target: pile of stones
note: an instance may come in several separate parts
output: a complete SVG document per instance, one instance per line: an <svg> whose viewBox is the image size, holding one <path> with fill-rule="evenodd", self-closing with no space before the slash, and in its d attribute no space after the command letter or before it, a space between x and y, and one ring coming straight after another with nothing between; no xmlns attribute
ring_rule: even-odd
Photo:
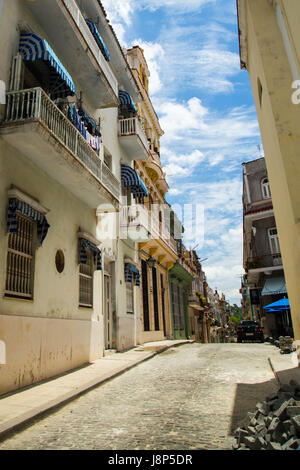
<svg viewBox="0 0 300 470"><path fill-rule="evenodd" d="M236 443L232 445L234 450L300 450L300 384L292 379L289 384L283 384L277 392L267 397L265 401L257 403L255 413L248 413L248 418L243 426L236 429L235 433Z"/></svg>

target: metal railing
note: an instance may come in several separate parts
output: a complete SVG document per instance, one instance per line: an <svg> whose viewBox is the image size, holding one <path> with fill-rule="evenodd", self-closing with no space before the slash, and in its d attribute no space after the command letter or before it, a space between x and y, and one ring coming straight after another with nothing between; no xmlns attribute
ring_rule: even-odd
<svg viewBox="0 0 300 470"><path fill-rule="evenodd" d="M281 253L269 253L267 254L248 258L246 262L246 267L248 270L255 269L271 267L276 266L281 266L282 262Z"/></svg>
<svg viewBox="0 0 300 470"><path fill-rule="evenodd" d="M43 123L69 151L78 158L117 199L119 199L120 191L120 183L106 166L84 138L76 128L51 100L41 88L34 88L25 90L8 92L6 96L6 110L3 124L24 123L31 121L39 121Z"/></svg>
<svg viewBox="0 0 300 470"><path fill-rule="evenodd" d="M132 117L134 118L119 119L119 136L124 136L135 135L139 136L146 149L149 150L149 146L147 138L142 126L138 118L136 117Z"/></svg>
<svg viewBox="0 0 300 470"><path fill-rule="evenodd" d="M114 91L117 96L118 94L118 83L116 78L93 37L91 32L75 1L76 0L63 0L63 3L69 12L78 28L80 32L84 37L87 43L89 48L96 59L99 65Z"/></svg>

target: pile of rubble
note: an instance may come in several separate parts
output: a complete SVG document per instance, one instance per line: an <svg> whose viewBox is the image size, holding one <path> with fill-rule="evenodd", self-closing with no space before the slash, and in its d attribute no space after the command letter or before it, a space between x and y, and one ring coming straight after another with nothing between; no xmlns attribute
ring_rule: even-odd
<svg viewBox="0 0 300 470"><path fill-rule="evenodd" d="M248 413L248 418L244 426L237 428L234 434L237 442L233 445L233 449L238 450L300 450L300 384L292 379L289 384L282 385L277 392L267 397L266 401L256 404L256 413Z"/></svg>

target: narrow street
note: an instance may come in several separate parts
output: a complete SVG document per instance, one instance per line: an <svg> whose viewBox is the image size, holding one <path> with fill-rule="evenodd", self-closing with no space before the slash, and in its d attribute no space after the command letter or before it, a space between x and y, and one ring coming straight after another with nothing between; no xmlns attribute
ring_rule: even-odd
<svg viewBox="0 0 300 470"><path fill-rule="evenodd" d="M234 440L232 433L249 411L253 411L257 402L263 399L278 388L268 361L274 352L274 347L269 344L198 344L194 343L170 349L148 361L141 364L120 376L96 388L39 421L9 437L0 444L0 450L9 449L53 449L60 450L64 449L155 450L230 449Z"/></svg>

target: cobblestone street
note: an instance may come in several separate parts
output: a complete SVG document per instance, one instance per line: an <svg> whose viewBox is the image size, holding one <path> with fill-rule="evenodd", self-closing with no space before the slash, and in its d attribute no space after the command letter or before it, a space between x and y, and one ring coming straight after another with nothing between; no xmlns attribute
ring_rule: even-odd
<svg viewBox="0 0 300 470"><path fill-rule="evenodd" d="M234 441L232 432L249 411L253 411L257 402L263 399L278 388L267 359L279 351L269 344L198 344L194 343L170 349L148 361L141 364L122 375L92 390L39 421L9 437L0 444L0 449L110 449L114 450L131 449L167 450L216 449L230 449Z"/></svg>

